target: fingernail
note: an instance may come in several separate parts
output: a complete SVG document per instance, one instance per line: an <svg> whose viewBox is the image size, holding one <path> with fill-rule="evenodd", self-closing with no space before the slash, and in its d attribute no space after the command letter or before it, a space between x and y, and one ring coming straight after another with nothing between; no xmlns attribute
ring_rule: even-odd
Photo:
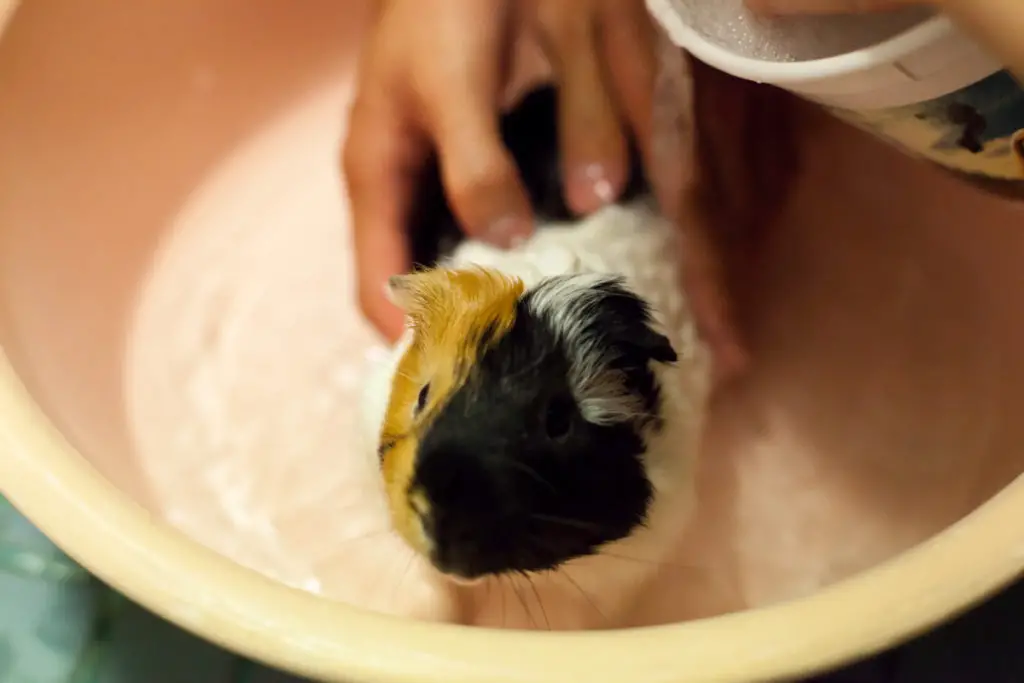
<svg viewBox="0 0 1024 683"><path fill-rule="evenodd" d="M589 213L612 203L617 199L616 186L604 165L599 163L593 163L582 166L574 172L569 184L570 203L576 211L583 213Z"/></svg>
<svg viewBox="0 0 1024 683"><path fill-rule="evenodd" d="M727 383L743 374L749 365L750 359L744 349L734 342L728 341L713 345L713 373L716 377L715 384Z"/></svg>
<svg viewBox="0 0 1024 683"><path fill-rule="evenodd" d="M585 174L588 181L591 185L593 194L603 206L612 203L616 199L614 188L603 166L599 164L590 164L585 169Z"/></svg>
<svg viewBox="0 0 1024 683"><path fill-rule="evenodd" d="M484 233L484 239L488 242L504 248L510 248L520 245L529 235L529 226L524 225L522 221L514 217L505 217L494 222Z"/></svg>
<svg viewBox="0 0 1024 683"><path fill-rule="evenodd" d="M726 371L733 375L741 372L746 368L750 361L749 357L743 348L734 343L727 343L721 351L722 364Z"/></svg>
<svg viewBox="0 0 1024 683"><path fill-rule="evenodd" d="M702 324L698 324L698 334L710 350L715 368L715 374L721 377L729 377L742 373L750 361L748 354L743 346L730 330L717 320L710 325L706 321Z"/></svg>

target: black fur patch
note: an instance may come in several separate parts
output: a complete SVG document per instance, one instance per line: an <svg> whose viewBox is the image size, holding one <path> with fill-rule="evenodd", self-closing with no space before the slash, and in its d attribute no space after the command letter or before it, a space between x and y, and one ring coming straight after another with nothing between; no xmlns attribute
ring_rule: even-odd
<svg viewBox="0 0 1024 683"><path fill-rule="evenodd" d="M435 545L435 565L447 572L469 578L492 574L554 569L570 559L596 553L602 545L626 537L644 523L653 492L642 458L645 451L642 418L602 427L585 421L574 400L569 382L570 359L576 350L563 347L550 324L532 313L529 292L520 303L516 321L510 331L479 359L466 385L456 392L422 435L412 487L422 490L430 502L430 518L424 521ZM629 387L640 396L651 413L657 415L661 407L657 381L648 364L652 360L672 361L675 355L665 339L649 328L646 307L636 296L611 286L593 319L593 332L619 354L613 365L627 375Z"/></svg>
<svg viewBox="0 0 1024 683"><path fill-rule="evenodd" d="M576 218L565 202L558 138L557 90L552 86L545 86L530 92L509 112L501 117L500 130L502 139L516 163L538 221L567 221ZM464 236L446 198L437 159L433 157L426 166L420 179L407 225L413 262L416 267L430 267L453 252ZM626 185L618 200L626 202L649 193L650 188L643 169L640 153L633 139L629 138L629 172Z"/></svg>
<svg viewBox="0 0 1024 683"><path fill-rule="evenodd" d="M668 339L654 329L650 306L627 287L623 277L617 276L608 279L596 288L601 295L598 313L589 320L586 334L589 338L602 340L602 347L618 350L619 358L609 367L624 373L628 390L643 399L643 405L650 419L643 421L643 427L653 423L655 429L661 429L660 404L660 392L656 378L648 368L647 361L669 364L678 361L678 355ZM531 296L543 291L543 283L539 288L525 295L524 301L528 303Z"/></svg>

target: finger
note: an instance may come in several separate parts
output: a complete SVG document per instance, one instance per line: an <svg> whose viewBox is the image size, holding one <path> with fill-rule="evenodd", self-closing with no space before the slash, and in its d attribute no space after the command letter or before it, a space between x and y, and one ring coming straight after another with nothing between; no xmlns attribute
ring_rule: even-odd
<svg viewBox="0 0 1024 683"><path fill-rule="evenodd" d="M537 28L552 62L559 89L558 124L567 205L576 213L587 214L617 199L625 182L627 153L619 111L610 93L604 66L600 57L596 18L580 11L580 3L539 0L536 5Z"/></svg>
<svg viewBox="0 0 1024 683"><path fill-rule="evenodd" d="M766 226L770 225L786 197L797 162L792 131L791 97L781 91L734 78L691 58L693 97L695 179L688 201L683 202L684 285L691 297L695 319L714 356L716 372L721 378L741 371L747 362L747 350L738 328L737 305L744 274L749 270Z"/></svg>
<svg viewBox="0 0 1024 683"><path fill-rule="evenodd" d="M604 59L618 107L622 111L646 163L650 168L652 157L654 99L655 81L658 67L656 51L656 31L644 2L633 0L602 0L603 4L599 29L602 36Z"/></svg>
<svg viewBox="0 0 1024 683"><path fill-rule="evenodd" d="M766 14L788 15L793 14L830 14L863 13L888 11L913 5L929 4L924 0L746 0L747 6L754 11Z"/></svg>
<svg viewBox="0 0 1024 683"><path fill-rule="evenodd" d="M532 213L514 162L500 139L499 116L502 81L509 42L507 21L509 8L508 4L475 0L442 0L432 3L434 9L431 62L420 65L416 73L423 119L434 140L448 199L466 233L506 247L532 231ZM451 45L460 45L458 50L443 49Z"/></svg>
<svg viewBox="0 0 1024 683"><path fill-rule="evenodd" d="M677 223L685 198L685 190L691 187L698 170L696 160L693 75L688 56L675 46L659 38L655 47L658 64L654 87L651 128L652 142L646 164L648 179L663 214Z"/></svg>
<svg viewBox="0 0 1024 683"><path fill-rule="evenodd" d="M709 208L720 216L719 237L740 245L754 237L749 233L761 227L766 210L780 205L796 164L791 115L792 96L774 87L744 81L719 71L691 58L694 90L694 109L697 164Z"/></svg>
<svg viewBox="0 0 1024 683"><path fill-rule="evenodd" d="M550 62L542 47L530 21L528 30L520 30L514 41L507 78L500 102L502 111L510 110L529 92L539 87L554 82Z"/></svg>
<svg viewBox="0 0 1024 683"><path fill-rule="evenodd" d="M692 91L689 96L692 103L691 135L687 157L693 166L690 185L680 206L679 224L681 228L683 285L690 299L693 315L701 336L711 349L717 380L739 373L745 367L747 359L736 325L735 312L725 273L723 254L726 243L722 234L734 218L723 211L729 204L717 158L718 146L710 144L718 139L718 130L712 125L718 120L708 117L721 102L706 102L722 90L719 83L708 81L710 68L690 58ZM741 103L736 101L730 110L735 114Z"/></svg>
<svg viewBox="0 0 1024 683"><path fill-rule="evenodd" d="M405 228L415 170L425 157L425 148L420 137L414 134L379 88L367 84L352 108L348 132L343 149L343 172L350 205L358 302L365 316L390 341L397 339L403 329L403 314L386 298L385 285L390 276L408 270L410 257Z"/></svg>
<svg viewBox="0 0 1024 683"><path fill-rule="evenodd" d="M394 233L383 233L369 234L369 240L365 240L356 247L356 266L359 277L357 284L357 299L359 307L369 322L390 342L396 341L404 329L404 315L389 299L386 290L386 285L390 277L406 272L408 268L407 260L402 258L400 249L404 245L404 241L395 237Z"/></svg>
<svg viewBox="0 0 1024 683"><path fill-rule="evenodd" d="M711 352L715 383L719 383L739 374L747 367L749 359L736 327L735 312L727 284L719 249L713 238L713 226L707 214L701 210L699 197L689 197L683 202L686 207L679 216L682 282L699 335Z"/></svg>

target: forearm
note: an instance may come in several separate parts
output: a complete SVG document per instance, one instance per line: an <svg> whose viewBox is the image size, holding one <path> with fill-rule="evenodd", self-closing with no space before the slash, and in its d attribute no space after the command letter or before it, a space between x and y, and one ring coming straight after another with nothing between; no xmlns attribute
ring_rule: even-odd
<svg viewBox="0 0 1024 683"><path fill-rule="evenodd" d="M990 50L1020 79L1024 81L1024 0L941 0L940 4L945 13Z"/></svg>

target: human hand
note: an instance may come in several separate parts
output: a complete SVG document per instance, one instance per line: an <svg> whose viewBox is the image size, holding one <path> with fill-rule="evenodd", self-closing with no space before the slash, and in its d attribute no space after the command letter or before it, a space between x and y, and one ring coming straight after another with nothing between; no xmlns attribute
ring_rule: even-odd
<svg viewBox="0 0 1024 683"><path fill-rule="evenodd" d="M686 242L686 287L705 340L710 343L719 379L740 373L747 363L747 348L739 335L735 314L740 283L734 280L749 271L743 259L756 255L759 241L775 212L785 200L787 184L797 170L797 151L794 127L797 98L779 89L734 78L696 60L690 60L693 79L693 175L681 210L691 212L677 217ZM1024 31L1024 9L1017 0L746 0L751 10L770 15L829 14L891 10L911 6L931 6L945 13L997 54L1020 76L1024 76L1024 43L1018 39Z"/></svg>
<svg viewBox="0 0 1024 683"><path fill-rule="evenodd" d="M510 87L521 79L519 57L532 44L544 53L560 92L561 139L568 206L583 215L616 198L626 178L627 150L623 129L631 129L646 155L648 149L654 75L653 28L642 0L385 0L363 55L342 159L351 202L360 306L369 319L391 340L402 332L402 314L388 301L383 287L390 275L405 271L410 264L404 224L418 174L431 153L437 153L450 205L468 235L506 246L532 231L531 211L513 163L501 142L497 126L498 113Z"/></svg>
<svg viewBox="0 0 1024 683"><path fill-rule="evenodd" d="M689 129L680 155L685 166L682 182L676 181L680 201L663 203L679 227L683 245L683 282L699 332L711 352L715 384L726 382L747 370L750 350L740 331L741 295L751 289L744 280L754 271L753 264L768 229L788 197L790 184L797 171L798 151L795 131L797 98L782 89L739 79L689 57L689 68L692 80Z"/></svg>

